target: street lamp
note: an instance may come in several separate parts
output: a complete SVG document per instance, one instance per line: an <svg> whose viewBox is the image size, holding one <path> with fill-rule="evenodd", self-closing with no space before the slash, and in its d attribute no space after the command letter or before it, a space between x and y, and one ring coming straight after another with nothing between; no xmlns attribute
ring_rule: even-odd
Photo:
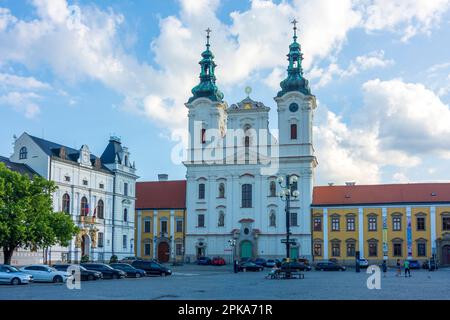
<svg viewBox="0 0 450 320"><path fill-rule="evenodd" d="M296 187L294 190L294 185L297 186L298 179L296 175L286 175L286 181L283 176L279 176L277 180L281 188L279 195L282 200L286 202L285 213L286 211L286 256L288 263L290 256L290 216L290 203L291 199L297 199L299 196L299 192Z"/></svg>
<svg viewBox="0 0 450 320"><path fill-rule="evenodd" d="M228 242L230 246L232 249L232 257L233 267L234 273L237 273L237 269L235 261L235 253L236 239L231 239L229 240L228 241Z"/></svg>

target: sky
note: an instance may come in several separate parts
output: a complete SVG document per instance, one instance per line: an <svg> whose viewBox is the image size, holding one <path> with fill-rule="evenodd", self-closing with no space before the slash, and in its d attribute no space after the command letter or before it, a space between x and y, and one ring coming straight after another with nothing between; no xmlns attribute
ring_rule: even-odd
<svg viewBox="0 0 450 320"><path fill-rule="evenodd" d="M245 86L252 87L251 97L270 107L270 128L277 127L275 96L286 74L288 46L292 41L292 18L299 20L299 40L304 56L303 67L318 104L314 117L313 141L318 162L314 184L355 182L361 184L450 181L450 0L293 0L289 1L241 0L96 0L0 0L0 155L8 156L12 153L13 137L24 132L76 148L86 143L94 154L101 155L111 135L119 136L130 151L141 181L156 180L159 173L168 173L170 179L184 179L185 167L171 160L172 151L187 128L187 109L184 105L191 95L190 90L198 83L200 54L205 48L205 28L211 28L211 49L215 55L217 84L229 105L245 99Z"/></svg>

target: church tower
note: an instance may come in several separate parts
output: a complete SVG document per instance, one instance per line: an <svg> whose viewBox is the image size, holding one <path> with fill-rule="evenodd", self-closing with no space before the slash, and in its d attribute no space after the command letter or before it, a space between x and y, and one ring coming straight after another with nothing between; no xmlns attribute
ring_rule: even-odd
<svg viewBox="0 0 450 320"><path fill-rule="evenodd" d="M310 206L312 202L313 182L313 177L314 169L317 165L317 161L314 153L312 134L313 122L313 114L316 107L316 100L309 87L308 80L304 78L302 66L303 55L301 51L301 47L297 40L297 21L293 20L293 41L289 47L288 59L287 78L280 83L281 89L274 99L277 104L279 139L280 174L298 174L298 190L300 194L299 201L295 204L299 213L299 232L304 235L301 241L302 255L311 256L311 211Z"/></svg>
<svg viewBox="0 0 450 320"><path fill-rule="evenodd" d="M222 137L225 135L227 116L226 114L227 104L223 101L224 95L218 88L216 84L214 55L210 49L209 39L211 30L209 28L206 30L207 34L206 50L202 54L202 59L199 63L201 67L200 78L200 83L192 89L192 95L185 105L188 109L189 125L189 134L188 161L201 161L201 150L212 140L208 137L208 133Z"/></svg>

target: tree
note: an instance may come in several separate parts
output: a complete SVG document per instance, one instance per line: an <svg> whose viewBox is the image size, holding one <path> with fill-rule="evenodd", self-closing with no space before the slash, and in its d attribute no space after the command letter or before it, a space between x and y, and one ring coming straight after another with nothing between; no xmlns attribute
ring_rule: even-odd
<svg viewBox="0 0 450 320"><path fill-rule="evenodd" d="M17 248L34 249L48 247L57 244L67 246L71 238L78 233L78 229L73 222L70 216L62 212L53 212L52 199L51 195L57 188L53 182L36 175L31 180L29 177L10 170L2 163L0 163L0 246L3 251L5 264L10 264L13 253Z"/></svg>

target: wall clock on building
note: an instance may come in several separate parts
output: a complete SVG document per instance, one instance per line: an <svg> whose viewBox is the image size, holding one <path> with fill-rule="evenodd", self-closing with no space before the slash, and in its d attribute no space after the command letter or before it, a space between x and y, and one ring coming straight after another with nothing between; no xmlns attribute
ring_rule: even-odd
<svg viewBox="0 0 450 320"><path fill-rule="evenodd" d="M289 110L292 112L294 112L298 111L299 107L297 103L291 103L289 106Z"/></svg>

